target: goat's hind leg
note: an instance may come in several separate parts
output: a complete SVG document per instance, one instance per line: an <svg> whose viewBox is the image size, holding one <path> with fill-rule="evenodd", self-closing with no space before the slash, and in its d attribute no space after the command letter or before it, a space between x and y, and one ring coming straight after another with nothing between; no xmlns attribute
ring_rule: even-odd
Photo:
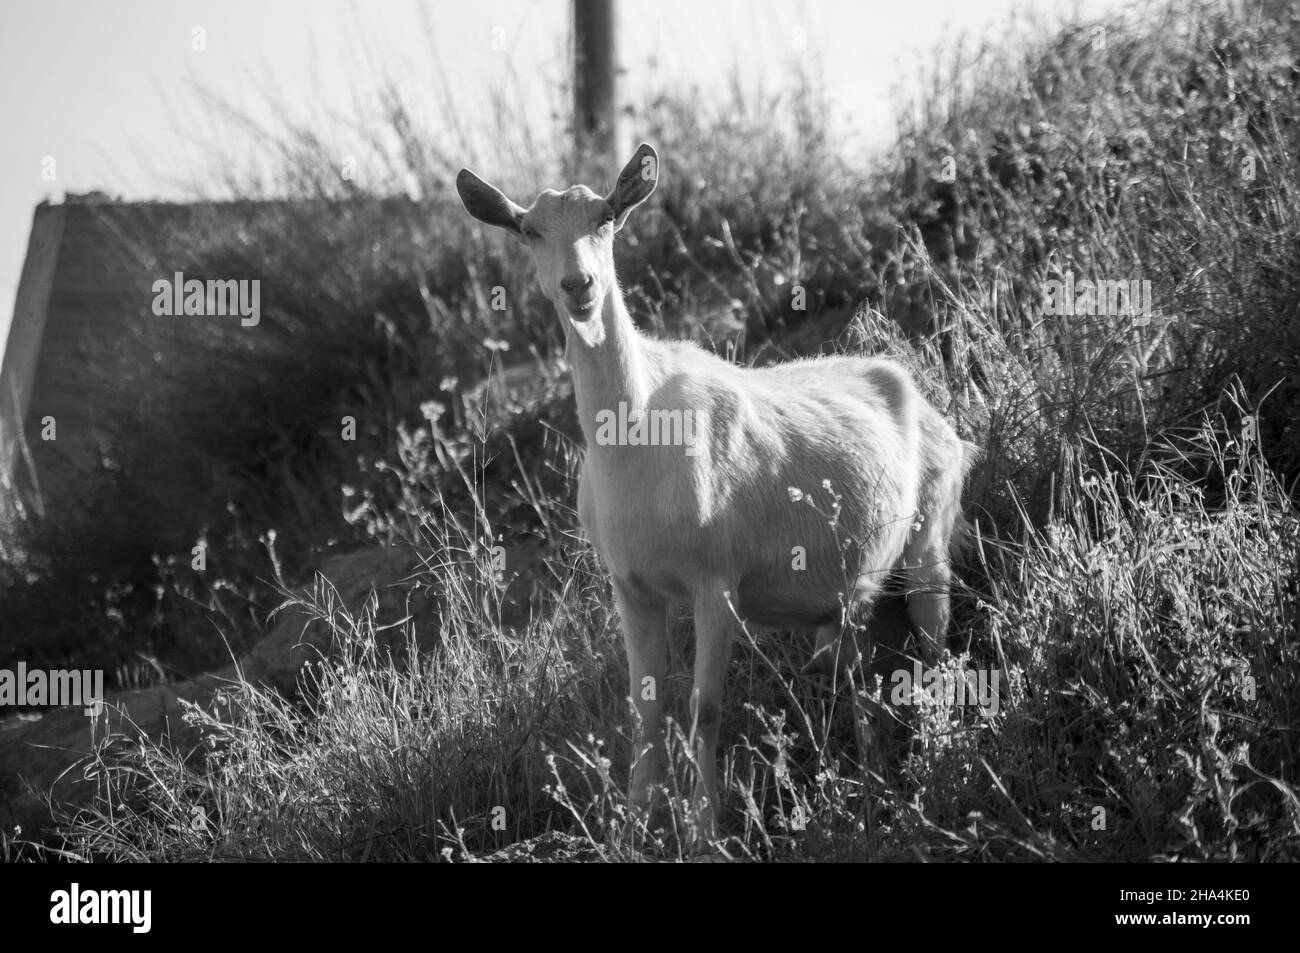
<svg viewBox="0 0 1300 953"><path fill-rule="evenodd" d="M907 608L922 659L929 665L934 664L945 647L950 613L950 588L952 576L950 554L955 528L960 515L961 476L959 471L951 473L934 473L922 494L920 514L905 546L899 573L906 594Z"/></svg>
<svg viewBox="0 0 1300 953"><path fill-rule="evenodd" d="M816 629L816 641L814 651L808 662L802 667L800 674L804 676L821 676L827 678L836 686L842 684L845 674L859 661L860 653L856 637L846 613L841 613L841 617L837 620L823 624Z"/></svg>
<svg viewBox="0 0 1300 953"><path fill-rule="evenodd" d="M949 587L952 573L946 562L946 555L927 550L916 556L921 566L905 573L907 611L921 660L928 666L936 663L946 643L946 635L950 613ZM940 558L945 559L943 563L936 562Z"/></svg>

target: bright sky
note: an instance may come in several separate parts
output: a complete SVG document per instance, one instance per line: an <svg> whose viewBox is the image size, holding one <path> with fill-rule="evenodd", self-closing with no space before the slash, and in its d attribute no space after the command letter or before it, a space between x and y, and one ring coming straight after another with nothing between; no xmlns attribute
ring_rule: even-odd
<svg viewBox="0 0 1300 953"><path fill-rule="evenodd" d="M536 104L539 120L548 121L547 103L565 74L570 0L204 0L2 0L0 15L0 351L5 341L34 207L43 198L98 189L130 199L187 198L187 183L204 181L213 159L201 146L222 125L194 90L203 87L255 114L265 108L267 91L275 91L294 111L323 117L368 99L377 81L376 63L421 95L440 84L465 99L467 114L492 91ZM831 94L846 147L879 143L899 91L908 89L936 44L963 32L999 36L1014 10L1053 18L1067 12L1098 13L1117 5L1113 0L798 0L660 0L656 3L619 2L619 59L628 72L621 95L629 99L639 88L672 85L720 86L737 66L745 82L778 89L798 43Z"/></svg>

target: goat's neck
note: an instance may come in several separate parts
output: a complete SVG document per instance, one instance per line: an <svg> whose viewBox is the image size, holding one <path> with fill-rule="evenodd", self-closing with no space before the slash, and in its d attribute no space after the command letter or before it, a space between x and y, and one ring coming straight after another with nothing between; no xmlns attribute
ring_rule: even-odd
<svg viewBox="0 0 1300 953"><path fill-rule="evenodd" d="M575 395L579 420L589 448L595 446L596 414L604 409L618 414L620 403L626 403L628 411L645 409L648 398L648 385L643 342L627 311L620 288L616 282L604 299L599 317L602 326L596 334L582 335L574 326L567 329L566 358L573 372Z"/></svg>

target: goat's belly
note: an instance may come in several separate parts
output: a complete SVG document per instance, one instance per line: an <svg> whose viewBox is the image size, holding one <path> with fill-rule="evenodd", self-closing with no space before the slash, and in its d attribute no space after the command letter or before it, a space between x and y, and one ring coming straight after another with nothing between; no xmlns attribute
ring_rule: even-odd
<svg viewBox="0 0 1300 953"><path fill-rule="evenodd" d="M739 618L750 626L766 629L808 629L835 622L841 617L836 592L827 592L810 599L807 591L796 594L780 593L771 585L742 583L732 595L733 605ZM642 599L659 599L669 603L690 603L695 596L695 582L665 568L657 570L642 566L625 573L615 573L615 579L632 595Z"/></svg>
<svg viewBox="0 0 1300 953"><path fill-rule="evenodd" d="M749 626L765 629L788 629L793 630L812 629L829 624L837 624L840 618L840 611L838 607L826 607L815 609L806 606L788 605L777 605L768 603L748 604L743 599L739 612L740 618Z"/></svg>
<svg viewBox="0 0 1300 953"><path fill-rule="evenodd" d="M806 586L799 587L798 591L785 592L778 581L766 579L748 579L742 581L738 589L737 613L746 624L761 628L784 629L800 629L813 628L840 620L840 608L836 591L814 592Z"/></svg>

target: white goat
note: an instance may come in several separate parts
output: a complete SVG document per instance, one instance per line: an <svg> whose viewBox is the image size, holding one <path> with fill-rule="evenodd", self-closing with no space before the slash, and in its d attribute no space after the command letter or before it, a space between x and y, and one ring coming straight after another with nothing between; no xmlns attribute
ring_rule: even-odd
<svg viewBox="0 0 1300 953"><path fill-rule="evenodd" d="M542 192L527 211L465 168L457 177L458 193L471 216L509 231L532 250L541 288L563 322L579 420L588 447L579 488L579 519L610 575L624 628L633 703L640 722L631 781L632 802L644 806L665 768L662 714L669 604L685 602L693 606L696 636L691 732L699 769L693 809L700 834L713 837L717 809L716 756L725 665L740 622L762 628L818 629L816 661L839 655L841 665L858 657L851 637L840 644L846 606L870 602L893 573L906 583L908 616L928 656L943 638L948 619L949 552L971 449L922 395L903 368L885 359L848 356L825 357L762 368L738 367L690 343L652 340L636 331L614 273L613 237L656 186L660 162L654 148L642 143L606 198L582 186ZM687 421L678 441L645 431L646 420ZM615 431L615 414L632 426Z"/></svg>

